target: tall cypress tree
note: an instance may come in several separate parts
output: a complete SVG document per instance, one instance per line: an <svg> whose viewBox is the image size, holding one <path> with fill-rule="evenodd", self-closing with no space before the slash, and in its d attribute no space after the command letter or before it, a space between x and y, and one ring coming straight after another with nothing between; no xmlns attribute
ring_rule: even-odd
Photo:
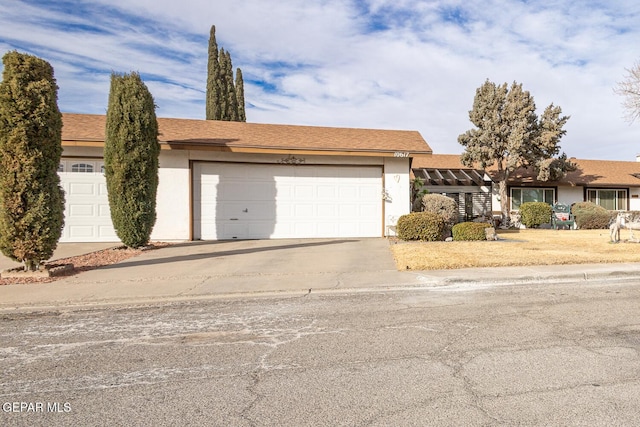
<svg viewBox="0 0 640 427"><path fill-rule="evenodd" d="M64 223L64 195L57 172L62 152L61 139L62 117L57 105L57 86L51 64L37 57L12 51L3 56L3 79L0 85L0 249L5 256L23 263L26 270L36 270L41 262L51 257L60 237Z"/></svg>
<svg viewBox="0 0 640 427"><path fill-rule="evenodd" d="M206 102L206 120L220 120L221 116L220 107L219 77L220 73L219 56L218 48L215 35L215 26L211 25L208 51L208 70L207 79Z"/></svg>
<svg viewBox="0 0 640 427"><path fill-rule="evenodd" d="M234 85L233 68L231 57L229 51L223 52L224 60L223 64L221 61L221 69L224 62L224 69L222 71L222 77L224 80L224 87L226 91L226 111L224 119L230 121L239 121L238 114L238 102L236 96L236 89Z"/></svg>
<svg viewBox="0 0 640 427"><path fill-rule="evenodd" d="M148 243L156 218L156 197L158 182L158 160L160 148L158 140L158 126L156 117L154 100L139 74L135 72L127 75L112 74L106 121L106 132L104 154L106 179L112 222L118 236L126 246L135 248L143 246Z"/></svg>
<svg viewBox="0 0 640 427"><path fill-rule="evenodd" d="M246 122L246 117L244 97L244 89L242 73L240 68L237 68L236 73L236 83L235 81L236 94L238 109L238 121Z"/></svg>
<svg viewBox="0 0 640 427"><path fill-rule="evenodd" d="M236 81L234 86L233 66L230 53L222 48L218 49L217 42L215 36L215 26L212 26L210 32L208 55L207 91L206 96L206 120L246 121L246 115L244 97L244 91L241 72L236 73ZM237 84L241 85L240 90Z"/></svg>
<svg viewBox="0 0 640 427"><path fill-rule="evenodd" d="M224 49L222 47L219 52L219 73L216 80L219 93L218 104L218 108L220 112L219 116L217 120L229 121L229 99L228 94L229 90L228 85L228 80L226 75L228 58Z"/></svg>

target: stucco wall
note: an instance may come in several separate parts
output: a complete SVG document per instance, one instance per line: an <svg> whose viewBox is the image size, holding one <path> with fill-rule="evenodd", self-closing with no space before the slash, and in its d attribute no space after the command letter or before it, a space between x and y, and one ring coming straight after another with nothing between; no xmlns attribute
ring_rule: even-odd
<svg viewBox="0 0 640 427"><path fill-rule="evenodd" d="M629 209L633 211L640 211L640 188L631 188L629 194Z"/></svg>
<svg viewBox="0 0 640 427"><path fill-rule="evenodd" d="M411 212L410 189L410 179L409 158L384 158L384 208L384 223L385 235L396 235L390 227L395 226L399 217Z"/></svg>
<svg viewBox="0 0 640 427"><path fill-rule="evenodd" d="M151 236L151 240L188 240L190 236L190 176L188 151L167 151L163 150L160 154L159 161L159 181L156 202L157 219Z"/></svg>
<svg viewBox="0 0 640 427"><path fill-rule="evenodd" d="M571 204L584 201L584 191L583 187L559 186L557 189L556 197L558 202L567 205L571 205Z"/></svg>

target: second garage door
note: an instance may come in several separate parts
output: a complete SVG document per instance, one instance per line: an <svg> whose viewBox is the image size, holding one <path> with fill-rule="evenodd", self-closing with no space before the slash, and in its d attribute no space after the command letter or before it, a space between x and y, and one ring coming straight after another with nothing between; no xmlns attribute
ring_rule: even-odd
<svg viewBox="0 0 640 427"><path fill-rule="evenodd" d="M360 167L354 166L268 165L196 162L194 166L193 200L194 204L194 239L210 240L280 238L353 237L378 237L382 235L382 168L375 166Z"/></svg>
<svg viewBox="0 0 640 427"><path fill-rule="evenodd" d="M59 174L65 193L65 223L60 242L119 242L118 238L113 227L111 219L105 178L103 174L103 161L96 159L62 159L59 168Z"/></svg>

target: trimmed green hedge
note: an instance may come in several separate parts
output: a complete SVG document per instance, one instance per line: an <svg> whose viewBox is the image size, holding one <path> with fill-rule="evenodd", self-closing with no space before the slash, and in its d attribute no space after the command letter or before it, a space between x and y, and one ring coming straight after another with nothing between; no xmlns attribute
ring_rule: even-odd
<svg viewBox="0 0 640 427"><path fill-rule="evenodd" d="M436 241L442 240L442 236L445 229L445 224L443 219L440 215L430 212L416 212L401 216L398 220L396 227L397 236L403 240L413 240Z"/></svg>
<svg viewBox="0 0 640 427"><path fill-rule="evenodd" d="M486 240L486 236L485 229L493 227L489 223L469 222L463 222L457 224L452 227L452 233L454 241L479 241Z"/></svg>
<svg viewBox="0 0 640 427"><path fill-rule="evenodd" d="M528 228L536 228L542 224L548 224L551 222L552 208L548 203L542 202L525 202L520 206L519 210L521 217L521 222Z"/></svg>

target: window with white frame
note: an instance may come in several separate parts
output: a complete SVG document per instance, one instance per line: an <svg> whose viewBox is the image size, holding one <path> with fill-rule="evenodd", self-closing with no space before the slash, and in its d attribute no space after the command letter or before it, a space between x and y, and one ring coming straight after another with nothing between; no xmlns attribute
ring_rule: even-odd
<svg viewBox="0 0 640 427"><path fill-rule="evenodd" d="M603 207L609 210L627 210L627 191L619 189L587 189L587 200Z"/></svg>
<svg viewBox="0 0 640 427"><path fill-rule="evenodd" d="M511 188L511 210L515 211L519 209L522 203L529 202L544 202L552 205L555 200L555 189L551 188Z"/></svg>
<svg viewBox="0 0 640 427"><path fill-rule="evenodd" d="M85 163L73 163L71 167L71 172L86 173L93 173L94 171L94 166L93 164Z"/></svg>

